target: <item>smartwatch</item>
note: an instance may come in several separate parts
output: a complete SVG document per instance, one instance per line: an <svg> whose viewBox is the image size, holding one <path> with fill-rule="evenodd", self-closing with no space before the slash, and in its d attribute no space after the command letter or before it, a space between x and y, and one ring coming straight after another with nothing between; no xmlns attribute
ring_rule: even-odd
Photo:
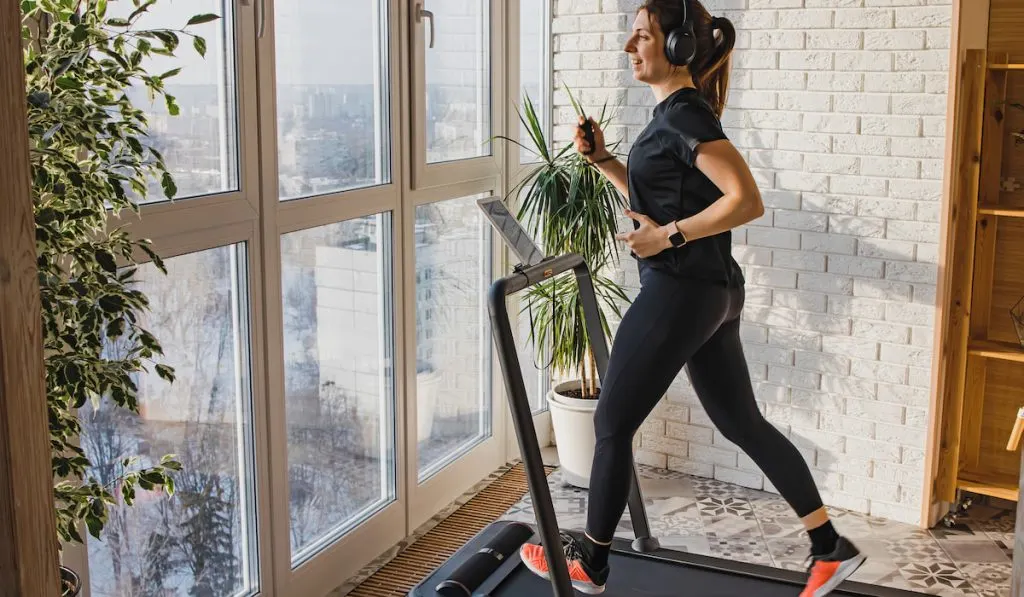
<svg viewBox="0 0 1024 597"><path fill-rule="evenodd" d="M669 241L671 242L672 246L676 248L684 246L687 242L685 236L677 229L675 233L671 234L669 237Z"/></svg>

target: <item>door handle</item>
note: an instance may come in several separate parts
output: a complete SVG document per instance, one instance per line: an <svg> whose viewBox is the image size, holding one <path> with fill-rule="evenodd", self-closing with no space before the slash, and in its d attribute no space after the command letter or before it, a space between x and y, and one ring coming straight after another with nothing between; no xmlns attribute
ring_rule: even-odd
<svg viewBox="0 0 1024 597"><path fill-rule="evenodd" d="M434 14L430 11L425 9L423 3L416 3L416 12L415 17L417 23L422 23L424 19L429 19L430 26L429 33L429 39L428 48L434 48Z"/></svg>

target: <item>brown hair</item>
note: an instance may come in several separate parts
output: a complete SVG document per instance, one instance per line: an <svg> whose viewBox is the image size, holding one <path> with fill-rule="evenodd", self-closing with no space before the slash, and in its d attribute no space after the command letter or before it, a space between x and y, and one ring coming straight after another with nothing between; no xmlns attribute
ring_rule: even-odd
<svg viewBox="0 0 1024 597"><path fill-rule="evenodd" d="M673 29L682 25L685 13L693 27L696 43L696 50L694 58L689 67L691 75L698 90L720 117L724 110L729 83L730 59L736 40L736 31L731 21L724 17L713 17L699 0L644 0L637 11L646 10L665 35ZM715 37L715 31L720 31L720 39Z"/></svg>

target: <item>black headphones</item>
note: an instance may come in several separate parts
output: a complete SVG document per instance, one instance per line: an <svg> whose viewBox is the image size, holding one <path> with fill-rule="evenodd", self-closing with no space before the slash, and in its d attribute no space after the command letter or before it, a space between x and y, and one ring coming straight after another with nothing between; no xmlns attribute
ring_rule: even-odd
<svg viewBox="0 0 1024 597"><path fill-rule="evenodd" d="M682 0L684 15L683 23L678 27L671 30L667 33L665 43L665 54L670 63L679 66L688 66L694 58L696 53L696 39L692 23L689 21L688 8L689 0Z"/></svg>

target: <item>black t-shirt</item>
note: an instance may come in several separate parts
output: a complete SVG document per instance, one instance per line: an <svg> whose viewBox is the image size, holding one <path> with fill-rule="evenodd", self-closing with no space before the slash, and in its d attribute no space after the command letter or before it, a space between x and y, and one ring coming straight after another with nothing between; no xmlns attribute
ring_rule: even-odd
<svg viewBox="0 0 1024 597"><path fill-rule="evenodd" d="M700 143L727 138L717 117L711 107L694 88L681 88L654 106L652 120L634 141L627 160L627 177L631 208L662 225L697 214L713 203L723 193L695 165L696 148ZM732 236L730 230L720 234L690 241L680 248L670 248L640 261L644 264L684 277L717 281L735 287L744 283L742 273L731 252ZM634 230L640 226L634 222Z"/></svg>

